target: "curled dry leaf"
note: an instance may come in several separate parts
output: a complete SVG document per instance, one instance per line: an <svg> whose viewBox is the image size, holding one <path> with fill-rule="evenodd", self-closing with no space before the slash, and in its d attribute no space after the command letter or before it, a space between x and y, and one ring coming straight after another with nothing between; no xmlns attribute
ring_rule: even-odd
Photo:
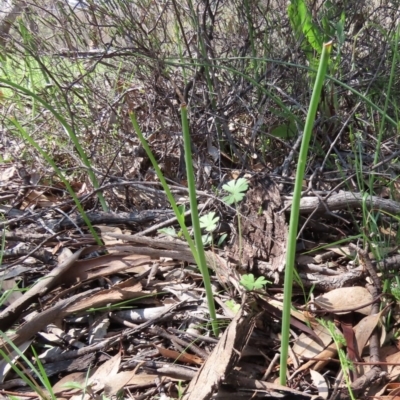
<svg viewBox="0 0 400 400"><path fill-rule="evenodd" d="M358 286L354 287L347 287L335 289L316 298L314 303L321 308L328 311L341 310L351 310L361 306L362 305L371 303L373 299L372 296L366 288ZM371 304L359 309L353 311L365 315L369 315L371 311ZM337 315L346 314L352 311L347 311L345 312L336 312Z"/></svg>
<svg viewBox="0 0 400 400"><path fill-rule="evenodd" d="M313 382L314 384L317 388L319 396L320 397L324 399L328 399L329 395L329 391L327 383L324 377L318 372L314 370L310 370L310 374Z"/></svg>

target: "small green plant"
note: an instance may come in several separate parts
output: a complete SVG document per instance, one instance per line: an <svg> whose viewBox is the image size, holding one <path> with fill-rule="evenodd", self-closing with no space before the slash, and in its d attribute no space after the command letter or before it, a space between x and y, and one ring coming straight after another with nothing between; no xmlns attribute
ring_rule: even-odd
<svg viewBox="0 0 400 400"><path fill-rule="evenodd" d="M202 236L203 245L208 246L213 244L213 236L212 234L218 226L219 218L214 211L212 211L200 217L200 228L205 230L206 234Z"/></svg>
<svg viewBox="0 0 400 400"><path fill-rule="evenodd" d="M178 381L177 387L178 395L178 399L182 399L183 397L184 391L185 389L182 384L182 381Z"/></svg>
<svg viewBox="0 0 400 400"><path fill-rule="evenodd" d="M225 301L225 304L230 310L236 314L239 310L240 308L240 304L237 303L232 299Z"/></svg>
<svg viewBox="0 0 400 400"><path fill-rule="evenodd" d="M209 233L211 233L217 228L219 220L219 218L220 217L216 216L216 213L212 211L200 217L200 227Z"/></svg>
<svg viewBox="0 0 400 400"><path fill-rule="evenodd" d="M247 192L248 186L248 181L244 178L238 178L240 179L230 181L226 184L222 186L223 190L224 190L229 193L228 195L223 198L223 201L230 205L239 203L239 202L243 200L246 190Z"/></svg>
<svg viewBox="0 0 400 400"><path fill-rule="evenodd" d="M352 391L351 386L350 371L354 370L354 366L351 362L346 356L345 351L344 353L343 347L346 346L346 341L344 337L337 329L335 325L332 321L327 321L319 318L318 322L327 329L332 337L335 344L337 348L339 360L340 362L347 388L348 388L349 394L352 400L356 400Z"/></svg>
<svg viewBox="0 0 400 400"><path fill-rule="evenodd" d="M66 382L63 386L64 388L69 389L77 389L82 391L82 399L84 399L87 393L89 394L91 398L95 397L93 392L91 388L91 384L89 382L89 378L91 371L90 366L86 373L85 381L84 383L76 382Z"/></svg>
<svg viewBox="0 0 400 400"><path fill-rule="evenodd" d="M255 278L253 274L246 274L241 277L240 284L248 291L259 290L264 288L267 284L272 283L264 278L266 277L261 276L256 279Z"/></svg>
<svg viewBox="0 0 400 400"><path fill-rule="evenodd" d="M236 204L243 200L245 194L248 189L248 181L244 178L238 178L240 179L230 181L222 187L224 191L230 193L222 199L225 202L229 205ZM239 212L237 213L238 219L239 255L239 260L241 260L242 248L242 240L241 223L240 216Z"/></svg>

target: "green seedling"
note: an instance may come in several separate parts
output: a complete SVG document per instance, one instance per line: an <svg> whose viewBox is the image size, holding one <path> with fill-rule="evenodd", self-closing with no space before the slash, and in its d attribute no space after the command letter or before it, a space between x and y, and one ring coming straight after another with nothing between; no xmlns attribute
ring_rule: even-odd
<svg viewBox="0 0 400 400"><path fill-rule="evenodd" d="M200 227L206 231L210 233L211 233L217 228L219 220L219 218L220 217L216 216L216 213L212 211L200 217Z"/></svg>
<svg viewBox="0 0 400 400"><path fill-rule="evenodd" d="M240 308L240 304L236 303L234 300L230 299L225 302L225 304L230 310L236 314L239 310Z"/></svg>
<svg viewBox="0 0 400 400"><path fill-rule="evenodd" d="M337 348L338 354L339 359L343 373L344 379L349 392L350 397L352 400L356 400L354 396L353 392L351 388L351 384L350 371L354 370L354 365L347 357L343 349L344 346L346 346L346 341L344 337L338 330L333 322L321 319L317 321L328 330Z"/></svg>
<svg viewBox="0 0 400 400"><path fill-rule="evenodd" d="M284 283L284 297L282 327L282 341L280 365L280 384L286 386L286 380L287 364L290 330L291 306L293 280L299 217L299 212L301 195L303 180L307 158L308 150L318 106L328 64L332 46L332 42L324 44L318 72L316 78L305 124L303 137L298 160L291 212L287 244L286 263Z"/></svg>
<svg viewBox="0 0 400 400"><path fill-rule="evenodd" d="M264 278L266 277L261 276L256 279L255 278L253 274L246 274L244 275L243 275L240 281L240 284L248 291L259 290L264 288L267 284L272 283Z"/></svg>
<svg viewBox="0 0 400 400"><path fill-rule="evenodd" d="M206 234L202 236L202 241L204 246L207 246L212 245L213 241L213 237L212 232L217 228L219 220L219 217L215 217L216 213L214 212L210 212L200 217L199 221L200 223L200 228L205 230Z"/></svg>
<svg viewBox="0 0 400 400"><path fill-rule="evenodd" d="M247 192L248 186L248 181L244 178L238 178L240 179L230 181L226 184L222 186L223 190L224 190L230 194L226 196L223 199L223 201L230 205L235 204L243 200L246 190Z"/></svg>
<svg viewBox="0 0 400 400"><path fill-rule="evenodd" d="M217 246L220 247L221 247L224 242L226 239L228 235L229 234L226 233L222 234L218 241Z"/></svg>
<svg viewBox="0 0 400 400"><path fill-rule="evenodd" d="M189 125L186 105L182 105L181 110L182 130L184 141L184 148L186 168L188 183L190 205L193 229L194 233L194 241L191 237L185 223L185 219L181 207L177 205L173 195L145 138L138 124L134 113L130 113L131 121L141 143L154 167L157 175L169 201L177 219L183 234L189 246L196 263L202 275L203 279L211 322L215 336L219 335L219 329L217 321L214 299L211 284L202 238L197 206L196 186L194 176L192 155L191 151Z"/></svg>

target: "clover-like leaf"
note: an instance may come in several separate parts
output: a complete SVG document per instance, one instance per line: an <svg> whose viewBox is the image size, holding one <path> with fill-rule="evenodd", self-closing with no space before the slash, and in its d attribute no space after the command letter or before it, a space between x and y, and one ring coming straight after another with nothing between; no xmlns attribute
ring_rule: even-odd
<svg viewBox="0 0 400 400"><path fill-rule="evenodd" d="M261 276L256 279L255 278L253 274L246 274L241 277L240 284L245 287L245 289L249 291L262 289L266 284L270 282L265 279L266 278Z"/></svg>
<svg viewBox="0 0 400 400"><path fill-rule="evenodd" d="M178 235L174 227L166 227L158 230L159 233L163 233L169 236L175 237L179 236Z"/></svg>
<svg viewBox="0 0 400 400"><path fill-rule="evenodd" d="M240 179L230 181L222 187L225 191L229 193L230 194L226 196L222 199L228 204L232 204L240 202L243 198L248 188L248 181L244 178L238 178Z"/></svg>
<svg viewBox="0 0 400 400"><path fill-rule="evenodd" d="M219 217L218 216L217 217L215 212L210 212L200 217L199 222L200 220L200 227L204 229L208 232L211 232L215 230L219 221Z"/></svg>
<svg viewBox="0 0 400 400"><path fill-rule="evenodd" d="M240 308L240 304L237 303L233 300L229 300L225 302L225 305L232 311L236 314L239 310Z"/></svg>

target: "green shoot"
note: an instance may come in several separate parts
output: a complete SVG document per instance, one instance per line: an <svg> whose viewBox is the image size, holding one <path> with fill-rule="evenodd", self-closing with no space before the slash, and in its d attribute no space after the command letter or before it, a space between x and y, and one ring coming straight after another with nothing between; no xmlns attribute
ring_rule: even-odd
<svg viewBox="0 0 400 400"><path fill-rule="evenodd" d="M183 234L189 246L198 267L203 277L203 282L205 287L211 322L215 336L218 336L219 332L216 316L215 307L211 285L201 234L200 224L198 215L194 177L190 144L190 137L186 106L181 108L182 118L182 124L185 147L185 157L187 172L188 183L193 225L195 234L195 243L191 237L185 223L185 219L181 208L179 208L154 156L138 124L134 114L130 112L131 121L140 141L150 160L164 190L174 212L180 226Z"/></svg>
<svg viewBox="0 0 400 400"><path fill-rule="evenodd" d="M35 392L43 399L48 399L55 400L56 397L52 390L52 387L46 374L42 364L34 351L35 358L38 365L37 369L33 363L32 363L8 337L8 336L0 330L0 336L19 356L28 366L33 372L45 388L47 393L40 387L33 377L24 370L22 370L13 362L5 351L0 350L0 356L9 363L16 374Z"/></svg>
<svg viewBox="0 0 400 400"><path fill-rule="evenodd" d="M301 195L302 185L307 159L308 148L312 133L315 117L326 72L332 46L332 42L324 44L322 54L307 116L297 167L296 177L290 219L286 259L286 265L284 283L284 298L282 328L282 341L280 365L280 384L286 386L286 376L290 329L291 303L294 267L296 252L296 245L299 215L299 210Z"/></svg>
<svg viewBox="0 0 400 400"><path fill-rule="evenodd" d="M346 341L344 337L337 329L335 325L332 321L326 321L322 319L319 319L318 322L327 329L332 337L337 348L339 360L340 362L347 388L348 388L349 394L352 400L356 400L352 391L351 386L350 371L354 369L354 365L351 362L346 356L345 352L344 352L342 347L346 346Z"/></svg>
<svg viewBox="0 0 400 400"><path fill-rule="evenodd" d="M52 166L54 170L58 175L61 180L64 184L74 201L79 212L98 245L102 246L102 242L92 225L84 210L84 209L80 201L75 192L61 170L56 164L52 158L40 147L18 121L13 117L10 121L17 129L20 133L23 138L38 151L41 156Z"/></svg>

